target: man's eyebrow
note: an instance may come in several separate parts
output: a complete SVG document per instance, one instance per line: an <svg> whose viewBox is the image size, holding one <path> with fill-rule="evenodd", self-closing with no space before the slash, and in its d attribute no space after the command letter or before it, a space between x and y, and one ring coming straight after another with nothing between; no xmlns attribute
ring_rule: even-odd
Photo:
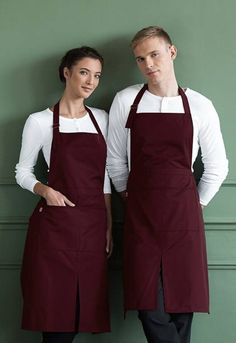
<svg viewBox="0 0 236 343"><path fill-rule="evenodd" d="M157 48L157 50L150 51L147 55L151 55L150 54L158 52L159 53L160 52ZM135 59L141 58L145 58L142 56L136 56Z"/></svg>

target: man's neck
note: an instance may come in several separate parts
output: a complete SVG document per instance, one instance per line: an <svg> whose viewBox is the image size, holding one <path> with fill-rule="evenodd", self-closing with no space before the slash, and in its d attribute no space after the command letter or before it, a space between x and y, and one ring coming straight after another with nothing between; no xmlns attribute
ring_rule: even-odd
<svg viewBox="0 0 236 343"><path fill-rule="evenodd" d="M179 95L178 90L178 84L175 78L171 81L159 83L148 83L148 89L152 94L157 95L163 97L174 97Z"/></svg>

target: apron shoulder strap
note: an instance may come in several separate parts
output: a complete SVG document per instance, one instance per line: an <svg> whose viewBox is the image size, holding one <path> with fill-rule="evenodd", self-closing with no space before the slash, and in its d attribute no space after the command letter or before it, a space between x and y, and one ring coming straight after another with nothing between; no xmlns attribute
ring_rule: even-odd
<svg viewBox="0 0 236 343"><path fill-rule="evenodd" d="M92 121L92 122L96 129L98 133L99 134L103 136L103 135L99 126L91 110L86 106L85 107L85 108L89 114L90 118Z"/></svg>
<svg viewBox="0 0 236 343"><path fill-rule="evenodd" d="M54 105L53 114L53 124L52 126L53 130L52 134L53 132L53 137L55 137L59 135L59 125L60 127L59 118L59 105L60 101L59 101Z"/></svg>
<svg viewBox="0 0 236 343"><path fill-rule="evenodd" d="M59 120L59 100L56 104L55 106L54 104L53 115L53 131L59 131L59 125L60 127Z"/></svg>
<svg viewBox="0 0 236 343"><path fill-rule="evenodd" d="M191 113L189 103L186 95L183 89L179 86L178 91L179 91L179 95L181 95L182 100L185 114L189 114L190 115Z"/></svg>
<svg viewBox="0 0 236 343"><path fill-rule="evenodd" d="M148 86L149 85L145 84L144 85L141 90L140 90L135 98L133 103L130 108L130 110L126 124L125 128L131 128L133 123L134 117L135 116L137 112L137 108L140 101L144 93L148 88Z"/></svg>

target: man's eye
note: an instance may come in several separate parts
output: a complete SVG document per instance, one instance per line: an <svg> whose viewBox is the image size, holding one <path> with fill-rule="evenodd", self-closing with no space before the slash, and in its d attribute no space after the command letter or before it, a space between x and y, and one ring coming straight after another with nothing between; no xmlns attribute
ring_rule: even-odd
<svg viewBox="0 0 236 343"><path fill-rule="evenodd" d="M135 60L139 63L143 62L143 58L138 58Z"/></svg>

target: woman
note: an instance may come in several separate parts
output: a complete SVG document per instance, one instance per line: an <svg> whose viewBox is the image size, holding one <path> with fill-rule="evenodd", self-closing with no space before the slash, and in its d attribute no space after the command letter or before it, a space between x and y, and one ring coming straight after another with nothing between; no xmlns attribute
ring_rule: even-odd
<svg viewBox="0 0 236 343"><path fill-rule="evenodd" d="M105 169L106 149L107 114L101 110L85 106L84 102L98 86L103 64L103 59L96 50L88 47L83 47L69 50L62 59L59 69L60 80L65 84L65 90L59 102L52 108L30 115L25 124L19 162L16 167L16 178L18 185L42 196L30 219L24 254L21 278L24 303L23 312L22 329L42 331L43 343L72 342L77 332L105 332L110 330L108 302L107 267L107 260L112 250L110 195L110 183ZM44 184L38 181L33 173L40 148L49 167L48 183Z"/></svg>

